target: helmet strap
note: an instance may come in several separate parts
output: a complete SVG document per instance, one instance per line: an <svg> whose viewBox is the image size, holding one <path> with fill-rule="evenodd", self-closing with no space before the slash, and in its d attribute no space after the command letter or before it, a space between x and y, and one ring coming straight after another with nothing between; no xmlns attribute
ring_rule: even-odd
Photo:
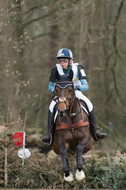
<svg viewBox="0 0 126 190"><path fill-rule="evenodd" d="M69 58L68 66L69 65L73 64L72 63L72 61L71 63Z"/></svg>

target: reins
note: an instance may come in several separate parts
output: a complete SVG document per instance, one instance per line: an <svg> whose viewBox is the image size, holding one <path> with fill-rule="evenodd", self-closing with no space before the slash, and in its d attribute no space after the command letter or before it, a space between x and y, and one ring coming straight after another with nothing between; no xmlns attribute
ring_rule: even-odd
<svg viewBox="0 0 126 190"><path fill-rule="evenodd" d="M50 101L56 96L54 95L46 101L43 105L34 111L35 113L35 114L39 112L40 110L41 109Z"/></svg>
<svg viewBox="0 0 126 190"><path fill-rule="evenodd" d="M71 113L71 111L74 100L76 100L75 97L72 99L72 101L69 107L70 107L70 111L69 116L72 117L73 117L82 112L81 106L80 109L80 111ZM78 101L77 102L79 105L80 107L80 105Z"/></svg>
<svg viewBox="0 0 126 190"><path fill-rule="evenodd" d="M45 105L55 97L55 94L50 98L40 107L34 111L35 113L35 114L39 112ZM62 83L71 83L67 81L65 82L59 82ZM72 83L71 84L72 86Z"/></svg>

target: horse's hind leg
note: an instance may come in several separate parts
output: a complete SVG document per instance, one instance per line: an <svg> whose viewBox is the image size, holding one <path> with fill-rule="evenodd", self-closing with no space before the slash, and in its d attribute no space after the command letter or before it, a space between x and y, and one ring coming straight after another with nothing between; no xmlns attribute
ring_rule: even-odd
<svg viewBox="0 0 126 190"><path fill-rule="evenodd" d="M64 180L69 182L73 181L73 176L70 172L70 170L67 157L67 150L65 144L62 140L59 140L58 144L59 144L60 155L61 155L63 167L64 175Z"/></svg>
<svg viewBox="0 0 126 190"><path fill-rule="evenodd" d="M85 175L82 169L83 169L83 157L82 156L85 145L84 142L85 144L84 139L82 139L77 146L77 165L76 178L77 180L81 180L85 178Z"/></svg>

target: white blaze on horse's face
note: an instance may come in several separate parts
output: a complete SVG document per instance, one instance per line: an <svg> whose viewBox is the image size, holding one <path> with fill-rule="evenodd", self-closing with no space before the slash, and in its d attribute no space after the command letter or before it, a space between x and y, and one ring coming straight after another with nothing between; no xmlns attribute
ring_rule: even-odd
<svg viewBox="0 0 126 190"><path fill-rule="evenodd" d="M66 98L64 97L60 97L59 100L59 102L65 102L66 100Z"/></svg>
<svg viewBox="0 0 126 190"><path fill-rule="evenodd" d="M58 106L60 111L62 111L66 110L68 105L69 105L66 98L64 97L59 97L58 100L59 101Z"/></svg>

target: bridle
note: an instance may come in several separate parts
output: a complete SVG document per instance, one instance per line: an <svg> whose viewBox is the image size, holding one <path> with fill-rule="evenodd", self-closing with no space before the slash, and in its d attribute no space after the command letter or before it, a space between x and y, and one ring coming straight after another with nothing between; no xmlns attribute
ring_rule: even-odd
<svg viewBox="0 0 126 190"><path fill-rule="evenodd" d="M75 98L75 93L74 95L72 94L71 98L65 97L61 98L63 97L58 97L60 98L56 97L57 102L64 102L66 105L66 109L62 111L61 110L60 111L58 106L58 110L58 115L62 117L64 117L68 115L69 113L70 108ZM74 87L72 82L58 82L57 84L56 82L55 88L57 86L62 89L65 89L69 86L73 86L73 94L74 92ZM69 104L70 105L67 105L67 101L65 100L70 99ZM65 84L66 84L65 86L61 86Z"/></svg>

